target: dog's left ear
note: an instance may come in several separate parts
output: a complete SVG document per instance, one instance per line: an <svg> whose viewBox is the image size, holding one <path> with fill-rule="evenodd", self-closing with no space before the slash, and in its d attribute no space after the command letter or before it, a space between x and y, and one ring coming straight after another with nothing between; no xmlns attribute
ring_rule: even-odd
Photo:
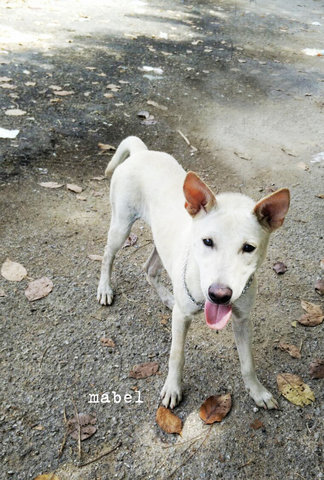
<svg viewBox="0 0 324 480"><path fill-rule="evenodd" d="M183 189L186 201L185 203L185 207L191 216L195 216L202 208L207 214L214 205L216 205L216 199L213 193L209 188L195 173L190 171L187 174L184 182Z"/></svg>
<svg viewBox="0 0 324 480"><path fill-rule="evenodd" d="M289 189L283 188L265 197L258 202L255 207L254 210L259 222L264 226L271 232L275 230L281 226L288 211L290 202L290 194Z"/></svg>

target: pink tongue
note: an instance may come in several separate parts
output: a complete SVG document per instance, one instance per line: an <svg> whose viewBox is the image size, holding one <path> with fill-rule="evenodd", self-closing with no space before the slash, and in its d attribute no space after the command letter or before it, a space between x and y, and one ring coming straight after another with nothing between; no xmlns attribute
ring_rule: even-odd
<svg viewBox="0 0 324 480"><path fill-rule="evenodd" d="M211 328L219 330L225 327L229 320L231 316L232 311L232 307L228 305L218 305L211 302L207 300L205 304L205 316L207 325Z"/></svg>

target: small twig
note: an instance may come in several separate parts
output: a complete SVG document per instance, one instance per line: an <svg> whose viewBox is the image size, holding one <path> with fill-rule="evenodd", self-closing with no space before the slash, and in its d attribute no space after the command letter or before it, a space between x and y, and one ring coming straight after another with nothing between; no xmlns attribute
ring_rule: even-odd
<svg viewBox="0 0 324 480"><path fill-rule="evenodd" d="M179 465L171 472L167 478L166 476L166 480L168 480L173 477L174 474L190 460L203 445L206 441L208 438L208 437L210 434L213 424L211 424L209 429L203 440L198 447L194 449L190 455ZM191 444L190 446L187 448L190 448ZM185 452L187 450L186 448Z"/></svg>
<svg viewBox="0 0 324 480"><path fill-rule="evenodd" d="M185 441L179 442L173 444L162 446L163 449L166 449L174 447L178 447L184 445L188 443L193 443L198 440L204 437L205 435L206 434L201 434L201 435L194 437Z"/></svg>
<svg viewBox="0 0 324 480"><path fill-rule="evenodd" d="M240 466L238 466L238 469L241 469L255 462L255 460L253 459L251 459L244 464Z"/></svg>
<svg viewBox="0 0 324 480"><path fill-rule="evenodd" d="M300 345L299 350L301 354L303 344L303 340L302 339Z"/></svg>
<svg viewBox="0 0 324 480"><path fill-rule="evenodd" d="M177 130L177 131L187 144L189 146L191 145L190 142L186 136L179 130Z"/></svg>
<svg viewBox="0 0 324 480"><path fill-rule="evenodd" d="M65 427L65 431L63 440L60 448L58 454L58 458L60 458L62 456L64 448L65 448L67 436L68 434L68 428L67 423L66 410L64 406L63 414L63 418Z"/></svg>
<svg viewBox="0 0 324 480"><path fill-rule="evenodd" d="M50 347L50 344L44 351L40 360L40 363L39 368L43 367L42 366L42 363L46 354Z"/></svg>
<svg viewBox="0 0 324 480"><path fill-rule="evenodd" d="M192 150L193 151L197 151L197 148L192 145L187 137L179 130L177 130L177 131L187 144Z"/></svg>
<svg viewBox="0 0 324 480"><path fill-rule="evenodd" d="M88 465L93 463L99 460L105 456L111 453L117 449L122 445L122 441L118 441L116 445L109 450L105 452L102 453L96 457L80 465L77 466L80 468L81 468Z"/></svg>
<svg viewBox="0 0 324 480"><path fill-rule="evenodd" d="M148 240L147 242L142 245L138 246L138 247L133 249L130 253L130 254L125 257L125 258L129 258L131 256L135 254L141 249L145 247L150 244L152 244L152 240Z"/></svg>
<svg viewBox="0 0 324 480"><path fill-rule="evenodd" d="M304 480L306 480L305 477L304 477L297 472L295 472L297 476L298 476Z"/></svg>
<svg viewBox="0 0 324 480"><path fill-rule="evenodd" d="M79 416L76 405L73 399L72 398L72 402L74 406L76 419L77 420L78 430L78 457L80 461L81 459L82 454L81 439L81 428L79 418Z"/></svg>

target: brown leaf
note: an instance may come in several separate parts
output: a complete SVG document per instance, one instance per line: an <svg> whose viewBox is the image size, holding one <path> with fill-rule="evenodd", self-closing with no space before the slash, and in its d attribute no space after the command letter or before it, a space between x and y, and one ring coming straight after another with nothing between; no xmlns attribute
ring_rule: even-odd
<svg viewBox="0 0 324 480"><path fill-rule="evenodd" d="M294 404L298 406L302 406L308 405L315 401L315 397L313 392L308 385L304 383L302 379L297 375L292 374L288 373L281 373L277 375L277 380L278 388L281 394L289 401Z"/></svg>
<svg viewBox="0 0 324 480"><path fill-rule="evenodd" d="M282 262L278 262L273 265L273 270L278 274L284 274L287 270L287 266Z"/></svg>
<svg viewBox="0 0 324 480"><path fill-rule="evenodd" d="M314 286L316 293L317 293L321 295L323 295L324 293L324 279L318 279L315 284L315 288Z"/></svg>
<svg viewBox="0 0 324 480"><path fill-rule="evenodd" d="M309 372L312 379L317 379L324 378L324 360L320 359L314 359L310 365Z"/></svg>
<svg viewBox="0 0 324 480"><path fill-rule="evenodd" d="M56 182L42 182L40 183L39 184L39 185L45 188L48 188L53 189L60 188L64 185L62 184L60 184Z"/></svg>
<svg viewBox="0 0 324 480"><path fill-rule="evenodd" d="M264 427L264 424L259 419L255 419L250 425L251 428L255 430L257 430Z"/></svg>
<svg viewBox="0 0 324 480"><path fill-rule="evenodd" d="M30 302L46 297L53 289L53 285L52 281L48 278L47 277L43 277L41 278L33 281L29 283L27 289L25 290L25 294L27 298Z"/></svg>
<svg viewBox="0 0 324 480"><path fill-rule="evenodd" d="M95 426L96 422L96 417L88 414L78 413L78 420L76 416L75 416L68 420L67 424L69 431L69 433L73 439L78 440L79 436L79 424L80 426L80 435L81 441L85 440L93 435L97 431L97 427Z"/></svg>
<svg viewBox="0 0 324 480"><path fill-rule="evenodd" d="M1 270L1 274L6 280L19 282L20 281L27 276L27 272L25 268L20 264L16 262L11 261L8 257L2 265Z"/></svg>
<svg viewBox="0 0 324 480"><path fill-rule="evenodd" d="M164 432L169 433L175 433L180 434L182 429L182 420L172 412L168 409L162 406L160 406L157 411L156 416L156 422Z"/></svg>
<svg viewBox="0 0 324 480"><path fill-rule="evenodd" d="M207 424L211 424L215 422L220 422L228 414L231 409L232 403L231 396L228 392L228 394L212 396L210 397L201 405L199 413L201 419Z"/></svg>
<svg viewBox="0 0 324 480"><path fill-rule="evenodd" d="M143 379L151 376L156 374L158 372L159 368L159 364L156 362L147 362L149 363L144 363L137 365L135 365L129 374L129 377L137 379Z"/></svg>
<svg viewBox="0 0 324 480"><path fill-rule="evenodd" d="M305 326L316 326L322 323L324 319L324 315L321 306L302 300L301 301L301 305L302 307L307 313L302 316L298 321L301 324Z"/></svg>
<svg viewBox="0 0 324 480"><path fill-rule="evenodd" d="M138 239L137 235L133 233L132 232L125 242L122 248L126 248L135 245Z"/></svg>
<svg viewBox="0 0 324 480"><path fill-rule="evenodd" d="M324 194L317 194L316 197L322 199L324 199Z"/></svg>
<svg viewBox="0 0 324 480"><path fill-rule="evenodd" d="M291 357L296 358L301 358L301 353L298 347L294 345L280 342L279 344L279 348L283 351L286 351Z"/></svg>
<svg viewBox="0 0 324 480"><path fill-rule="evenodd" d="M100 340L103 346L108 347L115 348L115 343L112 339L104 337L103 336Z"/></svg>
<svg viewBox="0 0 324 480"><path fill-rule="evenodd" d="M69 190L75 193L81 193L83 191L82 187L79 186L75 184L67 184L66 186L68 190Z"/></svg>

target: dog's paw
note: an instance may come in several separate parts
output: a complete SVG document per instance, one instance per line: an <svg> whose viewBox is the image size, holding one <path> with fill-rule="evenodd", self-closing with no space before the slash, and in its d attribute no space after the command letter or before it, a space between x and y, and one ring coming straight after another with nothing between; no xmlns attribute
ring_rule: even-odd
<svg viewBox="0 0 324 480"><path fill-rule="evenodd" d="M167 379L161 392L161 397L163 406L167 408L169 407L172 409L180 402L182 398L182 394L181 387L178 383L171 381Z"/></svg>
<svg viewBox="0 0 324 480"><path fill-rule="evenodd" d="M97 298L98 302L102 305L111 305L113 301L113 290L107 285L105 285L99 284L97 292Z"/></svg>
<svg viewBox="0 0 324 480"><path fill-rule="evenodd" d="M279 405L277 401L269 391L260 384L248 389L251 397L252 397L256 404L256 405L265 409L278 409Z"/></svg>

